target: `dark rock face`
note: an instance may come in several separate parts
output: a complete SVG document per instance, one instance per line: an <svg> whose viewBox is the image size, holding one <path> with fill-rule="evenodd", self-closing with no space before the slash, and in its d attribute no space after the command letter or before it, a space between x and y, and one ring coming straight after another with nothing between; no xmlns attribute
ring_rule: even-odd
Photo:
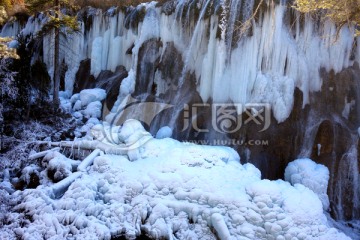
<svg viewBox="0 0 360 240"><path fill-rule="evenodd" d="M333 156L331 156L334 150L335 137L334 126L331 120L325 120L323 121L322 121L318 128L315 139L314 144L312 148L311 158L313 159L317 159L319 163L324 164L326 164L326 160L332 157Z"/></svg>
<svg viewBox="0 0 360 240"><path fill-rule="evenodd" d="M166 14L166 15L170 15L175 12L176 8L176 6L177 2L173 0L169 1L167 1L163 3L159 3L160 6L161 4L161 8L162 12Z"/></svg>
<svg viewBox="0 0 360 240"><path fill-rule="evenodd" d="M154 85L154 76L159 64L160 60L160 49L162 46L162 42L156 39L149 39L140 47L138 55L138 63L136 73L137 71L136 78L136 87L135 94L137 95L141 93L155 93L156 89Z"/></svg>
<svg viewBox="0 0 360 240"><path fill-rule="evenodd" d="M48 73L46 67L46 65L40 61L36 61L31 67L31 77L38 85L39 90L45 93L46 93L49 91L51 80L51 78Z"/></svg>
<svg viewBox="0 0 360 240"><path fill-rule="evenodd" d="M173 42L169 43L166 43L165 49L163 54L161 58L161 61L159 65L159 71L161 72L161 76L163 80L168 86L173 85L177 86L184 66L181 53L176 49Z"/></svg>
<svg viewBox="0 0 360 240"><path fill-rule="evenodd" d="M203 102L199 94L196 90L195 81L195 75L190 73L185 79L184 83L180 86L178 86L175 90L171 88L166 91L161 97L161 101L170 104L172 107L162 112L156 116L151 125L150 131L154 136L158 129L164 126L170 126L173 130L173 137L179 140L191 140L198 139L198 135L194 129L190 127L186 127L187 122L191 120L194 116L192 112L188 110L195 104L202 104ZM196 118L202 118L202 114L198 114Z"/></svg>
<svg viewBox="0 0 360 240"><path fill-rule="evenodd" d="M326 165L330 171L331 175L329 183L328 193L332 203L331 208L331 213L334 218L350 220L357 215L358 210L353 202L354 198L354 190L358 191L354 185L354 180L351 176L351 161L357 161L357 156L358 154L353 145L351 131L339 123L334 122L336 121L324 120L318 128L313 146L311 157L314 161ZM340 203L345 206L340 207L336 203ZM358 174L358 169L356 169L356 170Z"/></svg>
<svg viewBox="0 0 360 240"><path fill-rule="evenodd" d="M128 76L128 72L126 70L124 66L118 66L115 70L115 72L113 72L106 70L101 71L97 78L90 74L91 64L91 59L86 59L80 62L80 66L76 74L76 78L74 84L74 88L73 93L77 93L84 89L97 88L101 88L106 90L107 96L105 100L106 106L109 110L112 108L119 94L119 90L122 80Z"/></svg>
<svg viewBox="0 0 360 240"><path fill-rule="evenodd" d="M136 30L137 30L138 24L143 21L146 14L146 10L145 6L139 8L131 7L127 8L126 11L125 24L125 28L130 29L130 28Z"/></svg>
<svg viewBox="0 0 360 240"><path fill-rule="evenodd" d="M321 92L313 95L313 107L316 111L319 121L317 126L314 130L315 135L312 146L311 159L328 167L330 171L330 178L328 190L331 206L331 213L334 218L344 220L357 219L360 217L358 201L359 187L358 179L359 175L359 154L358 147L359 145L357 129L360 125L360 103L359 99L360 71L358 64L356 62L353 67L348 68L337 74L332 71L328 73L323 72L324 83Z"/></svg>
<svg viewBox="0 0 360 240"><path fill-rule="evenodd" d="M173 121L173 137L182 140L187 140L191 136L193 137L194 130L189 128L184 131L182 131L184 127L184 107L187 103L190 106L195 103L202 103L201 97L197 91L195 83L196 81L195 75L191 74L188 74L182 86L179 86L179 83L184 65L182 58L182 54L177 50L173 42L168 42L165 46L158 69L161 79L157 79L157 83L161 84L161 86L157 86L157 92L161 101L165 102L173 106L157 115L153 121L150 129L151 133L155 135L157 130L162 127L168 125Z"/></svg>
<svg viewBox="0 0 360 240"><path fill-rule="evenodd" d="M96 15L97 9L96 9L92 7L88 6L83 8L78 12L77 16L79 20L83 21L85 28L87 31L84 32L87 33L90 29L93 23L93 17Z"/></svg>
<svg viewBox="0 0 360 240"><path fill-rule="evenodd" d="M91 65L91 61L90 59L86 59L82 61L81 60L80 65L75 77L74 88L73 93L78 93L82 90L85 89L94 88L96 82L94 76L93 77L90 73Z"/></svg>
<svg viewBox="0 0 360 240"><path fill-rule="evenodd" d="M105 100L106 106L109 110L112 108L119 94L119 90L122 80L128 76L128 74L124 66L118 66L115 71L114 73L110 71L101 71L99 75L96 80L96 87L106 90L107 95Z"/></svg>
<svg viewBox="0 0 360 240"><path fill-rule="evenodd" d="M296 88L294 94L294 107L288 119L281 123L277 123L276 119L272 116L271 120L271 124L269 128L263 132L258 132L262 129L253 122L242 127L241 131L234 134L231 138L239 139L243 139L243 144L237 148L238 151L242 157L242 163L250 162L260 169L262 174L262 178L273 179L282 179L284 175L284 171L288 163L294 160L300 152L301 145L304 140L305 128L303 120L308 114L309 108L302 109L303 98L302 93L299 89ZM250 150L251 154L249 158L245 156L246 149ZM258 145L253 141L259 141Z"/></svg>

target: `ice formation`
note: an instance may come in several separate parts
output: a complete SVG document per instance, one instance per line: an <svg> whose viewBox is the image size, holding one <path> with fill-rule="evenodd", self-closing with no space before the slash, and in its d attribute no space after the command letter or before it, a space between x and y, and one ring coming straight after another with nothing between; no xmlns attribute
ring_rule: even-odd
<svg viewBox="0 0 360 240"><path fill-rule="evenodd" d="M57 239L62 238L105 239L122 235L130 239L145 233L155 239L165 238L170 239L249 239L349 239L342 233L331 227L323 211L323 206L317 194L323 192L325 185L320 185L315 189L305 181L307 177L295 177L296 173L300 175L305 167L325 173L321 167L314 167L310 160L297 160L288 167L286 174L291 175L291 179L305 179L299 184L291 185L287 182L280 180L275 181L261 180L260 171L250 164L241 165L239 155L229 147L205 146L179 142L170 138L162 139L152 138L139 146L136 157L129 162L131 151L121 155L103 154L97 149L71 171L66 179L54 184L49 182L34 189L15 192L12 197L20 202L15 208L32 220L23 225L11 224L0 230L2 236L12 237L11 232L24 239ZM144 129L137 120L128 120L117 132L121 141L131 141L143 135Z"/></svg>
<svg viewBox="0 0 360 240"><path fill-rule="evenodd" d="M160 39L165 47L167 42L173 42L176 49L183 53L184 71L194 72L197 80L197 89L205 102L210 98L215 102L222 103L230 100L237 103L258 102L271 103L275 118L280 122L284 121L290 114L293 104L293 91L296 86L304 93L304 104L309 104L309 92L321 90L322 82L320 74L321 68L338 72L360 60L360 44L354 44L359 40L352 38L354 30L346 26L341 29L337 40L335 25L329 21L318 23L309 16L305 16L302 23L298 13L294 13L293 23L285 15L290 11L285 4L269 4L251 28L251 34L246 34L233 43L233 31L236 27L236 20L241 16L246 19L252 12L254 1L246 1L232 0L229 6L222 5L223 14L204 17L204 12L210 1L204 1L201 6L199 19L191 19L189 12L185 13L184 4L190 4L186 1L176 1L175 11L171 14L165 14L154 2L137 6L138 12L147 11L143 20L133 28L125 28L128 17L123 12L112 9L106 12L94 9L88 10L89 15L92 19L92 23L87 30L81 21L82 34L70 36L64 45L67 49L62 49L62 56L69 69L66 75L66 90L72 92L74 77L79 65L80 61L87 58L91 59L91 72L95 77L103 70L115 70L117 66L122 65L131 72L129 80L135 76L138 63L138 52L143 43L150 39ZM22 32L27 33L35 33L46 19L41 15L37 18L30 18ZM22 29L17 22L10 22L4 26L0 35L14 36ZM50 39L46 37L43 52L50 73L53 69L51 56ZM133 88L128 80L127 86L123 85L129 93ZM186 18L182 20L177 17L182 15ZM126 54L130 49L132 54ZM161 82L158 78L154 82ZM155 74L156 79L160 76ZM239 12L240 7L243 12Z"/></svg>

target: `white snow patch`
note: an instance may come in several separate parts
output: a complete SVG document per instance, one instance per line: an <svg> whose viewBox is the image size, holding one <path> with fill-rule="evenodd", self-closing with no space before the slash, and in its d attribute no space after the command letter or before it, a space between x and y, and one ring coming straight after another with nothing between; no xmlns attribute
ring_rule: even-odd
<svg viewBox="0 0 360 240"><path fill-rule="evenodd" d="M301 184L305 186L311 190L316 194L317 194L322 203L324 210L328 209L330 204L329 199L327 194L327 190L329 178L329 171L327 167L321 164L317 164L310 159L298 159L294 161L289 163L285 170L285 180L291 183L292 185ZM301 203L301 206L304 206L304 203Z"/></svg>

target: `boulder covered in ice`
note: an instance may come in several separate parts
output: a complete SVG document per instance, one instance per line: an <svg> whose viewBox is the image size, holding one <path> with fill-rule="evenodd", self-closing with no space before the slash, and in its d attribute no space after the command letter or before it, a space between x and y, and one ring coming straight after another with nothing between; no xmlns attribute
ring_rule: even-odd
<svg viewBox="0 0 360 240"><path fill-rule="evenodd" d="M100 118L102 113L102 105L100 101L95 101L90 103L89 103L86 108L83 112L83 115L87 117L88 118Z"/></svg>
<svg viewBox="0 0 360 240"><path fill-rule="evenodd" d="M157 131L156 136L157 139L169 138L171 137L173 132L171 128L169 126L165 126L161 128Z"/></svg>
<svg viewBox="0 0 360 240"><path fill-rule="evenodd" d="M106 91L103 89L97 88L93 88L95 89L85 89L80 92L80 99L82 106L86 106L92 102L101 101L105 99L106 97Z"/></svg>
<svg viewBox="0 0 360 240"><path fill-rule="evenodd" d="M305 158L303 159L298 159L294 161L289 163L285 170L285 180L291 183L292 185L301 184L312 190L316 194L317 194L322 203L325 210L329 209L330 202L329 204L329 199L327 194L327 190L329 178L329 171L327 167L321 164L316 163L310 159Z"/></svg>

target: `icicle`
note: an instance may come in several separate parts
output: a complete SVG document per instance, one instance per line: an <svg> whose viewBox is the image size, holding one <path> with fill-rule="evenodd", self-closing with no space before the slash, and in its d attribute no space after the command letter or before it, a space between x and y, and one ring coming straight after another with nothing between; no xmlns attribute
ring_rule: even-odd
<svg viewBox="0 0 360 240"><path fill-rule="evenodd" d="M238 19L239 9L241 8L242 2L243 1L237 0L231 0L230 7L230 11L227 29L226 34L225 42L226 42L227 59L229 60L231 56L232 46L233 37L235 24L237 19Z"/></svg>
<svg viewBox="0 0 360 240"><path fill-rule="evenodd" d="M184 65L180 82L181 86L187 72L194 72L197 82L197 88L204 102L211 98L216 102L226 102L245 103L253 101L268 102L273 104L273 110L278 121L284 121L288 116L292 108L293 98L290 94L293 87L298 87L303 93L303 106L310 103L309 92L321 91L322 81L319 71L322 67L329 71L333 69L336 73L360 60L360 43L355 50L355 57L351 57L354 41L353 37L354 29L346 26L340 31L336 42L336 26L329 21L322 23L315 27L317 23L309 16L305 16L302 29L300 20L296 20L293 31L284 20L284 15L288 8L280 4L269 5L257 21L253 20L251 35L243 36L234 47L233 42L233 34L237 19L246 20L251 15L254 4L253 0L243 2L235 0L223 3L220 19L214 15L208 20L203 20L211 0L203 1L202 8L198 19L194 20L188 16L185 25L182 17L186 15L184 8L188 1L182 0L177 3L174 14L168 15L162 13L160 9L155 7L155 2L141 5L147 9L144 21L139 23L137 30L124 28L125 15L121 12L112 14L103 14L101 10L91 9L88 13L93 19L89 30L85 28L84 23L80 22L81 34L68 37L68 42L62 42L61 54L68 68L65 77L65 89L71 94L76 73L81 60L91 58L91 72L95 77L103 70L115 71L117 66L122 65L130 72L131 68L135 74L138 62L138 52L142 44L150 38L161 39L164 45L168 42L173 42L176 49L180 52L186 52L183 56ZM43 49L44 61L51 76L53 71L53 51L51 37L45 37L43 41ZM43 14L36 18L30 17L21 33L25 34L36 33L47 19ZM15 34L22 27L16 22L5 24L0 34L2 36ZM275 87L267 88L263 86L275 85ZM282 101L276 101L280 95ZM287 84L291 87L281 88ZM218 37L219 28L222 33Z"/></svg>
<svg viewBox="0 0 360 240"><path fill-rule="evenodd" d="M198 20L189 46L185 60L185 64L183 69L182 76L179 83L180 87L182 85L184 81L185 75L187 73L188 67L191 63L190 60L192 59L196 59L193 55L198 53L197 49L199 46L201 38L201 36L203 33L204 29L204 25L202 21L203 18L205 14L207 7L211 0L207 0L200 13L199 18ZM196 48L194 50L195 45L198 47Z"/></svg>

